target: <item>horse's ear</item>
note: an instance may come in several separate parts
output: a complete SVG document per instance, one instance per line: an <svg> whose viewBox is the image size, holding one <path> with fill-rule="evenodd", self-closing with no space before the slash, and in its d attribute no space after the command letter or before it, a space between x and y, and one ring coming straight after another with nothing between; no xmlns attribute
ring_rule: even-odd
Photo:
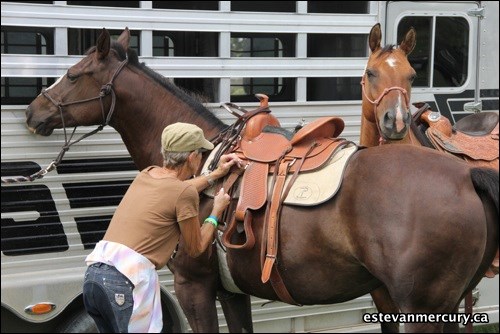
<svg viewBox="0 0 500 334"><path fill-rule="evenodd" d="M125 28L125 29L118 38L117 41L117 42L123 46L124 50L127 50L129 46L130 37L130 33L128 27Z"/></svg>
<svg viewBox="0 0 500 334"><path fill-rule="evenodd" d="M376 23L371 29L369 36L369 45L372 52L373 53L374 52L380 48L381 40L382 36L380 23Z"/></svg>
<svg viewBox="0 0 500 334"><path fill-rule="evenodd" d="M416 31L412 26L409 31L406 34L403 41L400 44L399 48L407 55L411 53L415 47L416 43Z"/></svg>
<svg viewBox="0 0 500 334"><path fill-rule="evenodd" d="M97 40L96 50L97 58L100 59L106 58L110 50L110 41L111 41L109 33L104 27L103 29Z"/></svg>

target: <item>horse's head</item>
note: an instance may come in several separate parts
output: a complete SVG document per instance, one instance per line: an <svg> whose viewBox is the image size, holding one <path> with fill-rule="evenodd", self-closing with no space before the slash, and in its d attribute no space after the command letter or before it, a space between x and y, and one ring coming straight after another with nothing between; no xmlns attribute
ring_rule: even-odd
<svg viewBox="0 0 500 334"><path fill-rule="evenodd" d="M376 24L371 30L369 36L369 44L371 52L362 80L363 102L363 117L372 123L377 125L380 137L385 140L399 140L404 138L408 133L411 120L410 99L412 83L417 73L411 66L407 57L415 47L416 41L416 33L414 27L409 30L398 47L390 45L381 48L381 40L382 36L380 24Z"/></svg>
<svg viewBox="0 0 500 334"><path fill-rule="evenodd" d="M50 135L56 128L70 127L82 125L108 124L113 112L115 98L113 88L113 81L126 62L121 59L126 59L126 55L119 55L115 49L111 49L111 39L107 30L104 28L97 41L96 46L88 50L85 57L71 68L52 85L35 98L26 110L26 125L34 133L46 136ZM130 37L130 31L126 28L116 41L127 51Z"/></svg>

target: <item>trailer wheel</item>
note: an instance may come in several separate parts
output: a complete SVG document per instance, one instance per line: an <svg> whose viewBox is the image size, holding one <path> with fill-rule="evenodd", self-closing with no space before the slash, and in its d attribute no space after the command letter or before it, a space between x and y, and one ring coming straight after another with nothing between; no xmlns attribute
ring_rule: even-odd
<svg viewBox="0 0 500 334"><path fill-rule="evenodd" d="M84 308L78 312L72 317L67 321L60 326L57 331L59 333L99 333L94 321L88 314Z"/></svg>

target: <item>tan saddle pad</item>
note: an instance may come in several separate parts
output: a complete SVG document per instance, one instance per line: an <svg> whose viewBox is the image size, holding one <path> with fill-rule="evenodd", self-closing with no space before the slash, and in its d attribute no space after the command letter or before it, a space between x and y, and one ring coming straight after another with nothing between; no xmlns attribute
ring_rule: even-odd
<svg viewBox="0 0 500 334"><path fill-rule="evenodd" d="M347 145L332 156L326 164L322 168L307 172L300 173L284 201L284 204L303 206L313 206L323 203L333 197L338 190L340 186L346 165L352 155L357 151L358 147L353 143ZM213 198L215 194L215 189L217 185L204 190L204 194ZM202 170L205 171L212 160L217 148L215 148L205 163ZM233 198L238 198L240 193L239 184L239 180L235 185ZM268 190L272 182L271 173L268 178ZM285 188L293 175L288 175L286 179Z"/></svg>

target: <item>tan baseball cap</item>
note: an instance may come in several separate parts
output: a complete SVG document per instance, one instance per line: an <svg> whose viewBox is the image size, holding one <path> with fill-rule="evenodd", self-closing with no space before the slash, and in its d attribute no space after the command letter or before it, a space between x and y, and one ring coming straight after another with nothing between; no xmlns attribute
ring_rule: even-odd
<svg viewBox="0 0 500 334"><path fill-rule="evenodd" d="M163 131L161 138L161 141L163 150L171 152L190 152L201 148L209 150L213 150L214 145L205 138L204 135L203 130L194 124L178 122L167 126Z"/></svg>

